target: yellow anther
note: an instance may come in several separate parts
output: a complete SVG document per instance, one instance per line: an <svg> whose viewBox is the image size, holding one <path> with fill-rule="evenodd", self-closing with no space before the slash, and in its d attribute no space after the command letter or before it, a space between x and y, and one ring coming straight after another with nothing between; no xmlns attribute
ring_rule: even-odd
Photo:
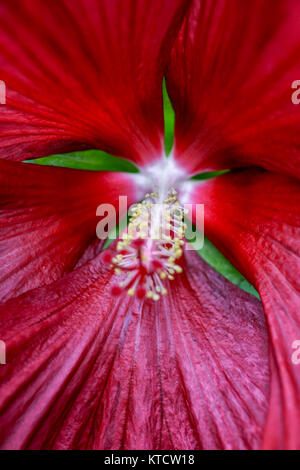
<svg viewBox="0 0 300 470"><path fill-rule="evenodd" d="M144 201L135 205L130 212L131 218L126 233L122 234L117 246L117 251L111 263L116 274L127 274L126 282L119 285L127 291L129 296L135 296L138 288L145 290L147 299L158 301L162 295L167 295L165 280L174 280L175 274L182 273L182 268L175 263L183 254L185 224L183 223L184 209L177 200L177 194L176 190L170 190L166 198L159 192L147 193ZM154 215L155 224L149 226ZM162 199L167 205L162 207ZM140 243L135 243L136 240L144 240Z"/></svg>
<svg viewBox="0 0 300 470"><path fill-rule="evenodd" d="M174 269L177 273L182 273L183 271L182 267L181 267L177 265L176 266L175 264Z"/></svg>

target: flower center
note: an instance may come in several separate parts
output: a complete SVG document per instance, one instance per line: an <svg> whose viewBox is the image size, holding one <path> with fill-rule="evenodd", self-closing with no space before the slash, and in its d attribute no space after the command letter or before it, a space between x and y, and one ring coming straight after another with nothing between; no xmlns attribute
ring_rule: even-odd
<svg viewBox="0 0 300 470"><path fill-rule="evenodd" d="M112 291L113 295L120 295L124 292L131 296L144 297L158 301L162 295L167 294L167 282L174 280L176 275L182 272L182 267L178 264L183 252L184 239L186 227L184 220L185 211L178 201L176 188L180 188L187 177L184 171L176 165L171 157L163 159L158 163L145 169L139 174L135 176L135 183L141 188L154 188L154 192L147 194L143 201L133 206L130 211L131 219L126 231L122 234L117 246L117 252L113 257L108 254L106 260L114 270L116 274L122 276L122 280L113 287Z"/></svg>
<svg viewBox="0 0 300 470"><path fill-rule="evenodd" d="M184 210L180 205L177 199L177 192L172 189L167 192L166 196L159 190L145 196L144 200L131 208L131 219L126 232L122 234L121 239L117 245L117 254L111 259L111 265L117 275L127 274L126 279L113 287L113 294L118 295L125 291L131 296L136 295L140 298L146 297L158 301L161 295L165 295L167 291L165 283L174 279L175 275L182 272L181 266L177 263L183 253L185 225L183 220L184 216Z"/></svg>

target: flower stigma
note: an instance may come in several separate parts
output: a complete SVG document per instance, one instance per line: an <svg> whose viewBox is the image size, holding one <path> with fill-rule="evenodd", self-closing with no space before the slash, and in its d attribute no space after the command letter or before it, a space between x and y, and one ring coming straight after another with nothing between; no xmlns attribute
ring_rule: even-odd
<svg viewBox="0 0 300 470"><path fill-rule="evenodd" d="M183 254L184 237L186 226L184 222L184 209L180 204L177 198L177 193L175 189L164 191L155 188L154 192L147 194L142 202L135 204L130 211L131 218L128 226L117 245L117 253L111 260L111 266L117 275L126 274L126 279L113 287L113 295L120 295L125 290L129 296L136 296L140 298L146 298L158 301L160 297L167 294L166 282L174 280L176 274L182 273L182 267L177 263Z"/></svg>

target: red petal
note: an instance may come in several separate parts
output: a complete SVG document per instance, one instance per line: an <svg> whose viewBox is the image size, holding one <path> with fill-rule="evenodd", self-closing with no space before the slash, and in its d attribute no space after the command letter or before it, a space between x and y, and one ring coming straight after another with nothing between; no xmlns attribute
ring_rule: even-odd
<svg viewBox="0 0 300 470"><path fill-rule="evenodd" d="M175 157L181 165L191 173L236 167L257 166L300 176L300 128L299 107L292 103L293 90L292 85L300 76L300 4L298 0L230 0L206 1L194 0L194 6L184 24L173 52L167 80L169 90L176 112L176 142Z"/></svg>
<svg viewBox="0 0 300 470"><path fill-rule="evenodd" d="M272 378L271 397L264 444L265 448L280 449L300 449L300 366L294 364L292 359L295 354L294 342L300 339L300 211L300 184L295 180L274 174L254 170L229 174L198 185L191 195L191 201L205 204L205 230L207 235L254 285L260 293L267 318L272 349Z"/></svg>
<svg viewBox="0 0 300 470"><path fill-rule="evenodd" d="M1 79L7 83L7 106L2 106L0 111L1 133L0 157L18 160L86 148L98 148L133 160L138 164L143 165L162 156L163 144L162 82L164 61L169 57L172 41L179 27L186 1L178 0L127 0L123 2L116 0L62 0L52 3L41 0L1 0L0 11L1 21L0 28L1 42L0 59Z"/></svg>
<svg viewBox="0 0 300 470"><path fill-rule="evenodd" d="M74 267L86 248L96 237L96 227L101 218L95 216L97 208L102 203L112 203L118 211L119 203L119 195L128 195L128 204L135 202L139 197L132 178L128 175L112 173L88 172L9 162L0 160L0 299L4 300L46 283L52 282ZM96 239L97 247L101 246L101 241Z"/></svg>
<svg viewBox="0 0 300 470"><path fill-rule="evenodd" d="M157 303L135 299L125 296L116 299L109 294L116 278L97 259L53 284L7 302L0 310L2 338L7 342L7 365L1 368L0 409L1 413L0 442L3 449L174 449L255 448L259 446L266 408L268 385L267 340L262 308L259 301L227 282L194 253L188 253L186 271L170 284L170 295Z"/></svg>

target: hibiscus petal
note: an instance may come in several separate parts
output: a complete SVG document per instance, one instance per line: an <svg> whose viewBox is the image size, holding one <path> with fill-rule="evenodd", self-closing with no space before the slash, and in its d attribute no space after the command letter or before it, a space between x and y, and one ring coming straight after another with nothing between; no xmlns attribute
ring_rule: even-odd
<svg viewBox="0 0 300 470"><path fill-rule="evenodd" d="M166 83L176 112L176 134L175 157L180 164L192 174L199 172L247 166L259 166L276 171L282 171L300 177L300 128L299 107L292 103L293 90L292 85L300 76L300 4L298 0L229 0L194 0L192 9L183 26L173 50Z"/></svg>
<svg viewBox="0 0 300 470"><path fill-rule="evenodd" d="M190 201L205 204L205 230L207 235L257 289L261 297L267 319L271 346L272 375L269 413L264 442L265 448L278 449L300 449L300 366L294 363L293 359L295 342L300 340L300 214L300 183L288 177L257 170L244 170L233 174L228 174L197 185L190 194Z"/></svg>
<svg viewBox="0 0 300 470"><path fill-rule="evenodd" d="M103 266L99 257L53 284L36 290L8 302L0 308L1 334L7 345L7 365L0 368L1 383L0 396L0 440L2 449L174 449L255 448L259 446L265 416L268 390L268 369L267 338L262 307L258 300L229 283L211 268L194 252L187 252L186 257L185 274L179 275L169 287L171 294L158 302L137 300L128 296L113 298L109 292L116 278Z"/></svg>
<svg viewBox="0 0 300 470"><path fill-rule="evenodd" d="M178 0L128 0L124 2L117 0L63 0L51 3L40 0L3 0L0 6L1 23L0 28L1 42L0 59L1 79L7 83L7 106L0 107L1 137L0 157L17 160L89 148L98 148L132 160L141 165L161 157L163 153L163 127L162 88L163 66L170 53L172 42L177 33L187 1Z"/></svg>
<svg viewBox="0 0 300 470"><path fill-rule="evenodd" d="M96 237L96 225L101 219L95 215L99 204L112 204L119 210L119 195L128 196L128 204L135 202L140 196L131 176L117 173L88 172L65 169L43 167L36 165L24 164L0 160L0 300L5 300L12 296L17 296L25 291L53 281L74 267L88 245L95 239L98 247L102 244Z"/></svg>

